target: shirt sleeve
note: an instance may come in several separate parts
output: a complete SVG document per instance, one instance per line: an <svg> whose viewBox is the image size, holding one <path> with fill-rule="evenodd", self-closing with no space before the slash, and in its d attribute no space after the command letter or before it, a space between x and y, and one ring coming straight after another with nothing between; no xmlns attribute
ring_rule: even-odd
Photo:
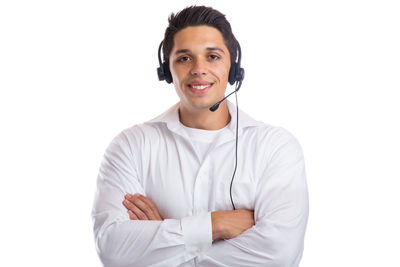
<svg viewBox="0 0 400 267"><path fill-rule="evenodd" d="M255 266L278 267L293 267L298 265L302 256L304 237L308 215L308 196L303 154L300 146L295 138L286 132L281 133L277 141L278 145L266 156L267 166L262 175L257 188L254 211L255 225L240 235L231 239L214 242L211 248L198 258L200 266Z"/></svg>
<svg viewBox="0 0 400 267"><path fill-rule="evenodd" d="M126 136L122 133L114 139L106 151L100 169L97 181L97 188L92 213L96 248L101 261L106 266L177 266L198 256L200 251L206 250L212 245L211 214L207 212L180 219L166 219L162 221L150 221L130 220L126 210L122 203L126 193L145 193L139 181L134 159Z"/></svg>

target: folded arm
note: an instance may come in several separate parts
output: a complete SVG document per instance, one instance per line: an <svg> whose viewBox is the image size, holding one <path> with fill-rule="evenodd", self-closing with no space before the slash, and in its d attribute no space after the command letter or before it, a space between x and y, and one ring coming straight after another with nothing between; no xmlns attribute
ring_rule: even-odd
<svg viewBox="0 0 400 267"><path fill-rule="evenodd" d="M242 210L216 211L211 213L212 239L213 241L217 240L234 238L253 226L254 224L254 215L253 211L241 209ZM128 213L131 220L163 220L159 214L158 210L154 203L143 195L137 194L133 195L127 194L124 201L122 202Z"/></svg>
<svg viewBox="0 0 400 267"><path fill-rule="evenodd" d="M124 199L126 192L145 194L139 181L134 164L135 160L124 142L123 135L118 138L114 139L105 154L100 170L97 182L97 189L92 214L96 246L100 258L105 266L177 266L194 258L202 251L208 250L212 243L211 214L207 212L178 219L166 219L162 220L161 216L155 220L148 221L142 220L130 220L125 208L121 203Z"/></svg>
<svg viewBox="0 0 400 267"><path fill-rule="evenodd" d="M235 238L214 242L211 248L203 255L199 256L199 266L255 266L278 267L293 267L298 266L302 255L304 237L308 215L308 195L305 174L304 161L302 151L296 139L286 134L285 139L276 149L272 155L267 167L263 172L257 188L254 211L255 225Z"/></svg>

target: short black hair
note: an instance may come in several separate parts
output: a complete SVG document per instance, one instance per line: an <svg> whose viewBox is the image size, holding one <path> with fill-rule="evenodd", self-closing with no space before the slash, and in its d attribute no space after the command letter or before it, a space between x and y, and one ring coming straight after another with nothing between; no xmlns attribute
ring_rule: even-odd
<svg viewBox="0 0 400 267"><path fill-rule="evenodd" d="M223 37L230 54L231 64L233 64L236 60L237 55L238 43L232 31L230 23L227 20L224 14L210 7L202 6L189 6L175 14L171 14L168 20L169 24L165 32L163 43L163 56L164 62L169 62L169 58L173 45L173 39L175 34L179 31L190 26L200 26L204 25L213 27L220 31Z"/></svg>

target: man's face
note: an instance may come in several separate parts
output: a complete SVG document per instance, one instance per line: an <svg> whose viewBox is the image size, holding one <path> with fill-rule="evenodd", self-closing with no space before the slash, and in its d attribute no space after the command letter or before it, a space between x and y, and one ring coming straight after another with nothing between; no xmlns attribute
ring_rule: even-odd
<svg viewBox="0 0 400 267"><path fill-rule="evenodd" d="M175 34L173 46L169 59L170 68L175 88L180 99L181 108L196 111L203 109L207 109L213 105L224 96L228 80L230 65L230 56L229 51L224 42L222 34L215 28L208 26L191 26L181 30Z"/></svg>

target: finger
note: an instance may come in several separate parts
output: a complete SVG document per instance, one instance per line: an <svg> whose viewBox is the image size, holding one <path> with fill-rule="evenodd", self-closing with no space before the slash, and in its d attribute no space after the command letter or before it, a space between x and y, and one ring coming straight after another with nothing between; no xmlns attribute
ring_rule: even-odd
<svg viewBox="0 0 400 267"><path fill-rule="evenodd" d="M133 194L135 195L130 194L126 194L125 197L125 199L133 203L134 203L134 201L141 195L139 194Z"/></svg>
<svg viewBox="0 0 400 267"><path fill-rule="evenodd" d="M138 207L134 204L128 201L129 200L125 200L124 199L123 204L126 208L132 212L137 216L139 220L149 220L149 219L143 211Z"/></svg>
<svg viewBox="0 0 400 267"><path fill-rule="evenodd" d="M163 219L159 213L157 208L149 199L142 195L138 193L134 194L135 195L127 194L125 195L125 199L132 203L144 213L145 213L148 219L151 220L157 220L162 221Z"/></svg>
<svg viewBox="0 0 400 267"><path fill-rule="evenodd" d="M135 205L133 205L132 209L130 209L134 214L135 215L136 215L139 220L149 220L148 216L140 209Z"/></svg>
<svg viewBox="0 0 400 267"><path fill-rule="evenodd" d="M159 213L156 207L149 199L144 196L140 194L137 193L133 195L129 194L126 195L126 199L127 199L138 207L141 211L145 213L147 217L151 220L163 220L159 214Z"/></svg>
<svg viewBox="0 0 400 267"><path fill-rule="evenodd" d="M157 209L155 205L154 205L152 201L151 201L146 197L141 195L141 196L138 197L138 198L150 207L153 211L157 211Z"/></svg>
<svg viewBox="0 0 400 267"><path fill-rule="evenodd" d="M130 195L132 194L126 194L125 197L125 201L123 201L123 204L129 211L130 207L132 212L135 205L138 209L139 208L135 203L136 199L141 195L139 194Z"/></svg>
<svg viewBox="0 0 400 267"><path fill-rule="evenodd" d="M140 198L136 198L134 202L134 205L140 209L150 220L154 220L158 219L154 212L152 208L148 205L139 197Z"/></svg>
<svg viewBox="0 0 400 267"><path fill-rule="evenodd" d="M136 196L130 194L126 194L125 197L125 201L124 199L123 204L127 210L128 214L129 214L131 219L134 219L139 220L139 219L133 212L134 203L133 202L134 198L138 197L135 195Z"/></svg>
<svg viewBox="0 0 400 267"><path fill-rule="evenodd" d="M147 197L143 196L139 196L139 199L145 203L152 211L153 216L154 214L154 219L161 220L163 220L159 213L158 209L157 208L152 201L150 201Z"/></svg>
<svg viewBox="0 0 400 267"><path fill-rule="evenodd" d="M129 209L130 211L130 208L135 204L129 201L130 200L125 199L122 203L128 211Z"/></svg>
<svg viewBox="0 0 400 267"><path fill-rule="evenodd" d="M128 214L130 219L133 220L139 220L139 218L130 210L128 210Z"/></svg>

